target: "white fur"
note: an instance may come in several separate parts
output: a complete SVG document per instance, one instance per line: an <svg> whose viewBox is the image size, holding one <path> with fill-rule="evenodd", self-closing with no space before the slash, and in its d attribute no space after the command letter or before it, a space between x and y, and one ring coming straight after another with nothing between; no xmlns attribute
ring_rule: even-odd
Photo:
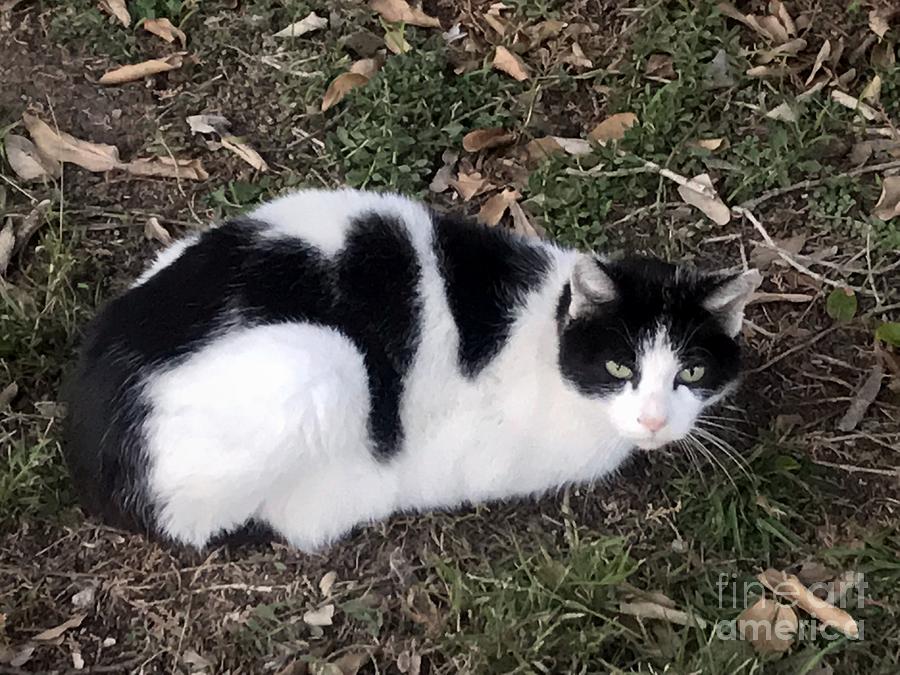
<svg viewBox="0 0 900 675"><path fill-rule="evenodd" d="M363 358L346 337L329 328L292 323L231 330L171 370L153 375L143 391L153 410L145 427L151 466L150 485L163 531L174 539L201 547L213 535L253 517L266 521L296 546L311 550L339 537L357 524L382 518L395 511L456 506L469 501L538 493L571 481L590 481L615 469L634 446L653 448L685 435L704 404L685 387L671 387L680 366L662 331L643 351L640 384L608 400L588 399L561 377L557 361L556 303L581 254L542 243L554 259L548 281L528 297L504 348L474 380L460 376L456 360L459 336L449 309L431 245L432 229L426 209L403 198L344 191L335 193L308 191L284 197L250 214L271 224L264 236L304 238L329 254L339 252L352 216L373 209L396 214L408 228L421 260L423 301L421 343L407 378L401 414L405 436L404 447L387 461L374 460L367 437L368 391ZM668 425L653 435L637 421L647 411L667 416ZM168 265L183 251L183 246L164 258ZM142 279L161 269L163 257Z"/></svg>

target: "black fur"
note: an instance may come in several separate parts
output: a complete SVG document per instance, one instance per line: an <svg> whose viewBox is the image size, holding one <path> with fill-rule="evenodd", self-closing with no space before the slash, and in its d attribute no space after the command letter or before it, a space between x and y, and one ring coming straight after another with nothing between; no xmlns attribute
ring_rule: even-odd
<svg viewBox="0 0 900 675"><path fill-rule="evenodd" d="M444 216L434 215L434 249L444 282L448 303L460 336L458 359L461 372L469 377L475 377L501 349L507 340L516 307L522 304L527 293L541 285L550 267L550 259L546 251L500 229L483 227Z"/></svg>
<svg viewBox="0 0 900 675"><path fill-rule="evenodd" d="M740 352L737 342L727 335L717 319L702 307L702 301L725 281L722 277L704 276L655 259L638 257L599 264L616 285L616 298L612 301L597 305L590 311L573 318L560 310L560 368L565 377L587 395L605 395L626 385L607 371L605 363L611 360L634 369L634 383L640 381L636 363L636 350L645 339L651 338L659 326L665 326L674 346L687 366L703 365L706 372L701 380L691 386L707 394L720 390L736 378L739 370ZM559 306L568 308L570 291L566 286Z"/></svg>
<svg viewBox="0 0 900 675"><path fill-rule="evenodd" d="M348 336L364 354L371 396L370 428L379 456L386 457L398 449L403 436L399 410L403 379L417 347L419 315L418 284L420 272L415 252L405 230L396 222L373 213L356 220L342 254L330 261L316 249L296 239L271 240L259 235L260 224L248 219L235 220L207 232L169 266L107 305L87 332L79 365L64 394L69 404L65 449L75 484L88 511L101 515L107 522L131 529L152 531L153 516L145 490L147 466L140 429L148 412L139 391L142 376L162 364L173 365L226 328L301 320L334 327Z"/></svg>

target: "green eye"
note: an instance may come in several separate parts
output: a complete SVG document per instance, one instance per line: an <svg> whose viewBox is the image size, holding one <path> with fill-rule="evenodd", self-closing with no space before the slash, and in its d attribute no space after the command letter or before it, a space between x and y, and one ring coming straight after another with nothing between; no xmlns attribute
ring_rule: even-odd
<svg viewBox="0 0 900 675"><path fill-rule="evenodd" d="M701 366L693 366L695 367L686 368L680 371L677 378L682 382L687 383L696 383L704 377L705 372L705 368Z"/></svg>
<svg viewBox="0 0 900 675"><path fill-rule="evenodd" d="M633 378L633 373L632 369L626 366L610 360L611 361L606 361L605 366L609 374L618 379L627 380Z"/></svg>

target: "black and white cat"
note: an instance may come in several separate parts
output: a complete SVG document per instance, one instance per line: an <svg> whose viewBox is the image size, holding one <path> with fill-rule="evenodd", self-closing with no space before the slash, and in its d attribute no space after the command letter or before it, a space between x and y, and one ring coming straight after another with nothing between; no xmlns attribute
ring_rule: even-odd
<svg viewBox="0 0 900 675"><path fill-rule="evenodd" d="M705 274L646 258L606 259L446 217L398 195L345 191L300 191L168 248L127 293L110 303L92 325L70 393L66 454L86 508L111 522L197 547L250 523L263 525L301 549L316 549L362 524L399 511L430 509L541 492L572 481L589 481L612 471L636 448L654 449L687 436L702 413L735 386L739 369L738 335L746 302L761 279L755 269L737 275Z"/></svg>

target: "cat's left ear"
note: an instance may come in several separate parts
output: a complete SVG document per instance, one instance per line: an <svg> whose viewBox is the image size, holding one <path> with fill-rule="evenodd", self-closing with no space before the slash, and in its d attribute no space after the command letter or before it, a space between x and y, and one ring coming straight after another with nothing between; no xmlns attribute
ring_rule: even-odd
<svg viewBox="0 0 900 675"><path fill-rule="evenodd" d="M702 304L704 308L716 317L730 337L736 337L741 330L744 314L744 310L752 294L758 287L762 280L762 276L758 270L752 269L726 279L718 284L705 299Z"/></svg>
<svg viewBox="0 0 900 675"><path fill-rule="evenodd" d="M598 259L589 254L580 254L574 266L570 280L571 299L569 310L569 315L574 318L586 313L598 305L614 300L616 296L615 285L613 281L602 267Z"/></svg>

